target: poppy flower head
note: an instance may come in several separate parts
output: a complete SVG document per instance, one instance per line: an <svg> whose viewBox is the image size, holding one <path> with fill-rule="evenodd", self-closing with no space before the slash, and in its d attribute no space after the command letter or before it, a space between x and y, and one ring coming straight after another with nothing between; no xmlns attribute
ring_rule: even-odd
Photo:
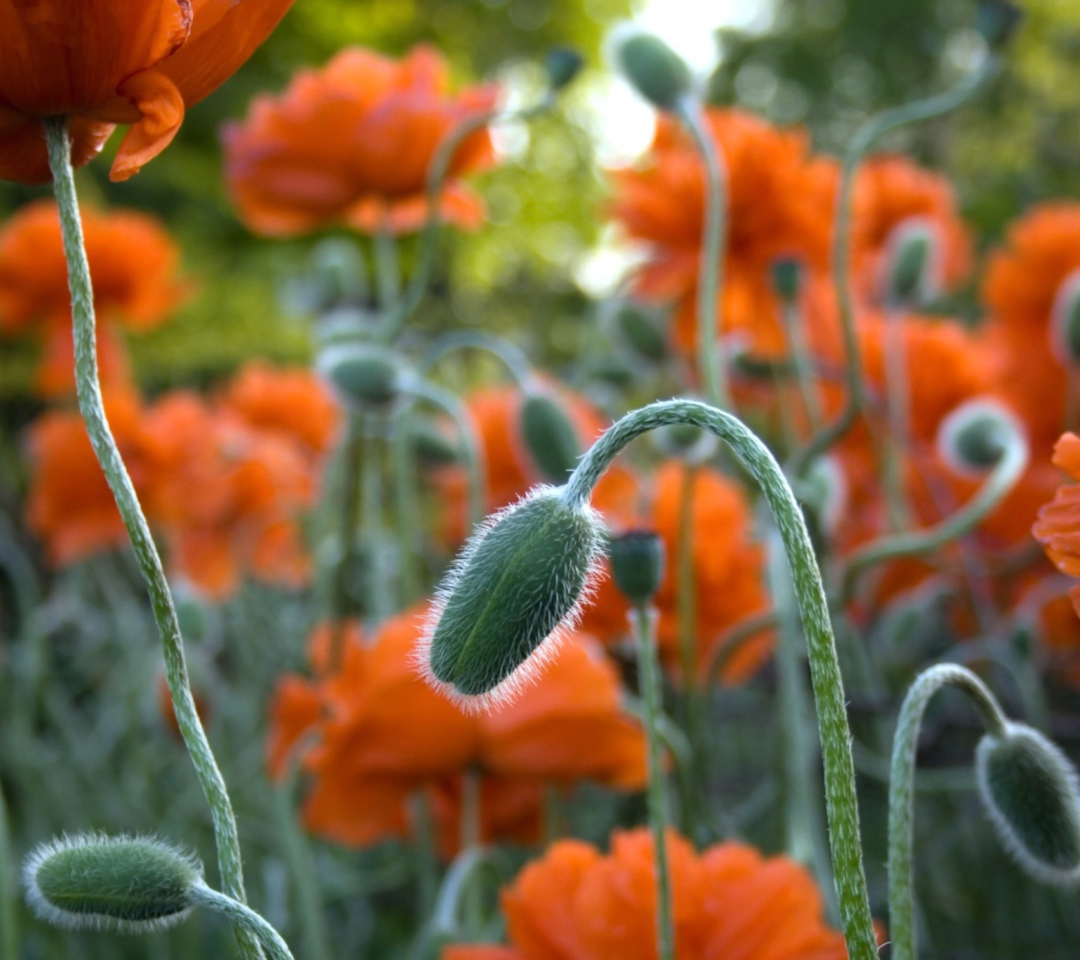
<svg viewBox="0 0 1080 960"><path fill-rule="evenodd" d="M1038 519L1032 530L1034 536L1042 544L1047 555L1062 573L1075 578L1080 578L1080 485L1073 483L1060 486L1052 501L1039 511ZM1080 437L1072 433L1065 433L1059 440L1054 452L1053 463L1066 472L1073 481L1080 481ZM1080 616L1080 585L1068 591L1075 609Z"/></svg>
<svg viewBox="0 0 1080 960"><path fill-rule="evenodd" d="M229 125L223 130L227 184L243 220L254 231L275 237L303 234L333 223L345 223L369 233L384 229L401 234L419 229L427 218L426 178L437 149L457 126L492 109L497 95L492 87L477 87L450 95L446 63L433 48L420 45L399 62L357 47L343 50L320 71L301 71L280 96L257 98L246 121ZM490 165L493 154L486 129L467 136L452 156L438 212L446 220L464 228L477 226L484 215L480 201L459 182L461 176Z"/></svg>
<svg viewBox="0 0 1080 960"><path fill-rule="evenodd" d="M209 94L241 66L287 11L293 0L148 0L136 4L123 0L94 0L73 5L63 0L45 0L29 4L16 0L0 0L0 33L5 39L5 55L0 65L0 179L30 184L50 181L42 118L66 115L74 166L82 166L95 157L117 124L129 125L109 174L113 180L126 180L169 144L180 127L186 108Z"/></svg>

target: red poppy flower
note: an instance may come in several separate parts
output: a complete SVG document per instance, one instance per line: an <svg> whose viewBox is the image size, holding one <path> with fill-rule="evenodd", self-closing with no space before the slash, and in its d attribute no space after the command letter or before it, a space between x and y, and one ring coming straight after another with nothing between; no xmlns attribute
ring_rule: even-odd
<svg viewBox="0 0 1080 960"><path fill-rule="evenodd" d="M360 48L344 49L320 71L301 71L279 97L263 96L255 100L247 120L224 128L227 184L244 222L256 232L274 236L291 236L343 221L366 233L384 229L398 234L417 230L427 218L426 176L436 150L454 128L494 107L494 88L471 88L451 97L446 63L432 47L419 46L399 62ZM483 214L479 200L457 181L461 176L490 164L493 152L485 129L470 136L458 147L448 171L450 179L440 199L440 216L462 227L477 226Z"/></svg>
<svg viewBox="0 0 1080 960"><path fill-rule="evenodd" d="M1075 578L1080 578L1080 486L1074 483L1060 486L1052 502L1044 506L1040 511L1031 533L1042 543L1047 555L1062 573ZM1080 481L1080 436L1067 432L1059 440L1055 449L1053 462L1068 474L1073 481ZM1080 615L1080 585L1068 591L1074 606Z"/></svg>
<svg viewBox="0 0 1080 960"><path fill-rule="evenodd" d="M46 183L50 177L41 118L67 116L74 165L82 166L95 157L117 124L129 124L110 173L112 180L126 180L168 145L181 125L185 109L209 94L241 66L282 17L293 0L142 0L84 0L76 5L63 0L42 0L28 4L19 0L0 0L0 33L5 39L5 54L0 63L0 178L23 183Z"/></svg>
<svg viewBox="0 0 1080 960"><path fill-rule="evenodd" d="M645 829L613 835L611 853L606 856L590 845L579 841L557 841L541 859L528 865L501 897L510 947L456 946L443 950L443 960L656 960L655 875L651 837ZM668 845L676 954L687 960L841 960L847 955L842 935L824 924L822 895L805 869L785 857L765 858L755 848L729 841L697 854L685 840L670 831Z"/></svg>
<svg viewBox="0 0 1080 960"><path fill-rule="evenodd" d="M159 221L150 215L131 211L83 210L84 239L94 285L102 379L106 383L128 383L126 352L114 332L117 326L139 333L162 324L185 293L176 276L180 251ZM0 331L11 336L30 332L42 340L46 350L37 375L37 392L50 397L74 392L74 353L72 341L70 295L56 203L44 199L21 208L0 231Z"/></svg>

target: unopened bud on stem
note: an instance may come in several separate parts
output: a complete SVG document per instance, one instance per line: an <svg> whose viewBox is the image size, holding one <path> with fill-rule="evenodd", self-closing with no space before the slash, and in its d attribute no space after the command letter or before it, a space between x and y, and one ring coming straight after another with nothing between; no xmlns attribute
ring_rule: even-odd
<svg viewBox="0 0 1080 960"><path fill-rule="evenodd" d="M665 42L655 35L629 28L625 31L619 31L613 39L614 53L617 66L638 93L660 110L675 111L692 89L692 77L688 66Z"/></svg>
<svg viewBox="0 0 1080 960"><path fill-rule="evenodd" d="M320 371L346 403L358 408L383 407L395 400L402 391L405 380L404 365L396 353L380 345L367 343L352 343L329 347L323 351L318 363Z"/></svg>
<svg viewBox="0 0 1080 960"><path fill-rule="evenodd" d="M655 532L646 530L633 530L612 539L609 544L612 572L616 586L633 605L640 606L650 603L660 586L664 571L664 543Z"/></svg>
<svg viewBox="0 0 1080 960"><path fill-rule="evenodd" d="M944 419L938 431L937 445L940 456L958 474L970 477L979 477L998 464L1010 446L1026 442L1023 429L1016 417L1003 405L992 399L975 399L960 405Z"/></svg>
<svg viewBox="0 0 1080 960"><path fill-rule="evenodd" d="M521 433L527 452L543 481L559 484L563 483L576 465L581 452L580 442L574 425L558 400L548 392L542 389L528 394L523 399L520 411Z"/></svg>

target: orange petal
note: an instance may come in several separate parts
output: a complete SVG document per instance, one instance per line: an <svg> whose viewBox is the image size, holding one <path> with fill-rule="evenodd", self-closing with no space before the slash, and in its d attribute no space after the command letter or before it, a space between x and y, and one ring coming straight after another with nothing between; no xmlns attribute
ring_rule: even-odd
<svg viewBox="0 0 1080 960"><path fill-rule="evenodd" d="M122 182L138 172L142 166L163 151L176 135L184 116L184 100L174 83L166 76L156 70L146 70L128 78L117 89L118 94L131 100L140 112L140 119L129 128L122 141L110 172L110 180Z"/></svg>

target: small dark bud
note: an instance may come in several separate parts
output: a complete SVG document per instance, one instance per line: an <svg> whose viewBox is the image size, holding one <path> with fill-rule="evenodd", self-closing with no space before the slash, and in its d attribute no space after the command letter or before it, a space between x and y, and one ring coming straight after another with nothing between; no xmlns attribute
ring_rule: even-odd
<svg viewBox="0 0 1080 960"><path fill-rule="evenodd" d="M436 469L453 465L459 461L459 449L434 422L426 418L414 418L410 425L410 440L414 456L420 468Z"/></svg>
<svg viewBox="0 0 1080 960"><path fill-rule="evenodd" d="M980 795L1003 845L1025 871L1040 881L1055 884L1071 884L1080 881L1080 795L1076 770L1058 747L1036 730L1021 724L1009 723L1003 736L988 734L980 741L976 753L976 771Z"/></svg>
<svg viewBox="0 0 1080 960"><path fill-rule="evenodd" d="M961 476L980 477L999 462L1010 444L1017 442L1024 436L1023 428L1010 411L994 400L976 399L967 402L958 407L943 420L938 430L937 443L939 454L948 466Z"/></svg>
<svg viewBox="0 0 1080 960"><path fill-rule="evenodd" d="M689 465L699 465L705 463L715 455L718 445L718 439L710 432L688 424L673 424L653 430L651 435L655 446L665 456L681 460Z"/></svg>
<svg viewBox="0 0 1080 960"><path fill-rule="evenodd" d="M643 32L632 31L614 39L614 49L616 64L626 78L642 97L661 110L674 111L692 90L692 77L688 66L664 41L654 35Z"/></svg>
<svg viewBox="0 0 1080 960"><path fill-rule="evenodd" d="M795 258L782 258L773 261L771 272L773 288L777 294L784 302L789 303L795 302L798 298L802 287L803 273L802 264Z"/></svg>
<svg viewBox="0 0 1080 960"><path fill-rule="evenodd" d="M630 602L636 606L648 604L655 595L663 578L664 566L664 543L654 531L634 530L610 540L609 549L613 576L616 586Z"/></svg>
<svg viewBox="0 0 1080 960"><path fill-rule="evenodd" d="M1019 6L1005 0L981 0L976 10L976 28L991 49L997 51L1006 46L1019 26L1023 18L1023 13Z"/></svg>
<svg viewBox="0 0 1080 960"><path fill-rule="evenodd" d="M940 293L940 286L936 237L930 225L920 218L913 218L903 222L892 231L887 245L886 266L883 295L885 303L895 307L917 307L935 298Z"/></svg>
<svg viewBox="0 0 1080 960"><path fill-rule="evenodd" d="M556 47L549 50L545 58L545 67L552 89L556 91L560 91L570 84L577 76L584 65L584 59L578 51L569 47Z"/></svg>
<svg viewBox="0 0 1080 960"><path fill-rule="evenodd" d="M544 391L526 395L523 401L520 412L520 425L522 438L531 460L543 480L557 484L564 483L576 465L582 450L576 429L561 405L553 396Z"/></svg>
<svg viewBox="0 0 1080 960"><path fill-rule="evenodd" d="M655 313L642 305L630 300L623 300L618 303L611 314L611 322L617 336L638 358L650 363L659 363L666 359L669 351L665 334Z"/></svg>
<svg viewBox="0 0 1080 960"><path fill-rule="evenodd" d="M395 352L374 344L349 344L329 347L323 353L318 362L319 369L346 403L359 407L383 406L390 403L399 396L404 384L404 365Z"/></svg>

